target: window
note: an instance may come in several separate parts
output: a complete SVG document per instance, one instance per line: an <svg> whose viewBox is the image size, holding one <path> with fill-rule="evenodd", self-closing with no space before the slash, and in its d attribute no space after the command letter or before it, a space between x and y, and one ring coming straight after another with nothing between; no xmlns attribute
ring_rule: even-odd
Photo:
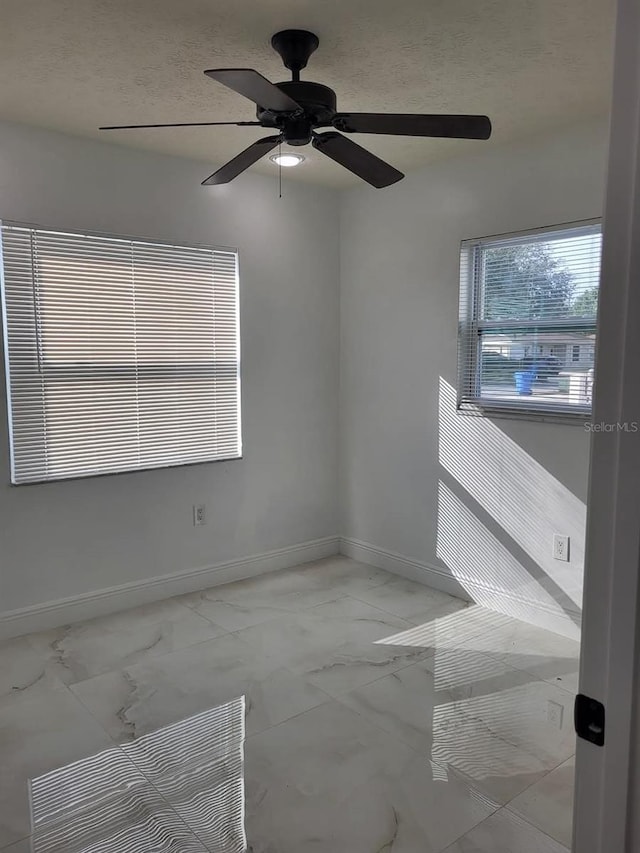
<svg viewBox="0 0 640 853"><path fill-rule="evenodd" d="M459 351L459 410L476 414L489 413L586 415L591 409L601 246L601 228L599 223L581 224L463 242L461 249L461 285Z"/></svg>
<svg viewBox="0 0 640 853"><path fill-rule="evenodd" d="M148 241L45 230L4 223L2 227L2 294L10 428L12 482L18 484L235 458L241 454L240 427L238 301L238 261L236 251L171 245Z"/></svg>

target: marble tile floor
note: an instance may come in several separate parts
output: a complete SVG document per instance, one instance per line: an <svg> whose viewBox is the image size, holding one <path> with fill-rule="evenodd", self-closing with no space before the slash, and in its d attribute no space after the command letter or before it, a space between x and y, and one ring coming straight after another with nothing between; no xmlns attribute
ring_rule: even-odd
<svg viewBox="0 0 640 853"><path fill-rule="evenodd" d="M337 557L6 642L0 648L0 850L4 853L28 853L30 825L27 780L122 743L128 742L243 695L246 703L246 830L251 853L566 853L571 837L574 739L570 713L577 684L579 643L342 557ZM562 706L562 727L556 729L547 719L548 702Z"/></svg>

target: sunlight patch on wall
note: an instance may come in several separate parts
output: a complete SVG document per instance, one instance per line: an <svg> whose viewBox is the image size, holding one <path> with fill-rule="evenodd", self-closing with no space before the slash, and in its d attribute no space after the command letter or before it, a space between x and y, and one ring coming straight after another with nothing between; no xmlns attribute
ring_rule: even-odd
<svg viewBox="0 0 640 853"><path fill-rule="evenodd" d="M437 556L450 570L456 579L469 593L477 604L511 617L571 636L577 635L562 605L568 606L571 602L560 590L547 590L544 585L552 581L542 573L539 579L532 576L516 558L478 519L473 513L444 483L440 482L438 501Z"/></svg>
<svg viewBox="0 0 640 853"><path fill-rule="evenodd" d="M574 611L581 609L586 505L487 418L459 416L456 412L456 393L454 388L441 377L439 411L439 459L442 466L481 508L525 553L569 600ZM530 594L536 603L555 602L556 595L541 594L541 586L509 552L450 490L441 485L441 531L438 536L438 556L462 579L484 585L515 591L525 601ZM571 557L568 563L555 560L552 555L552 539L555 532L571 536ZM512 613L519 618L526 618L524 614ZM473 539L477 534L481 538L477 544Z"/></svg>

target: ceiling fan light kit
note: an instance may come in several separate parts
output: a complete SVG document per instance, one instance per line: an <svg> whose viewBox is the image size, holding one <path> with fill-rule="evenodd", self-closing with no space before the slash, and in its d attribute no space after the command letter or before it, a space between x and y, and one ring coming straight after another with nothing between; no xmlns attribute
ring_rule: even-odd
<svg viewBox="0 0 640 853"><path fill-rule="evenodd" d="M452 115L345 113L338 112L335 92L323 84L300 80L300 74L319 45L318 37L309 31L288 29L274 34L270 43L292 75L292 80L273 84L254 69L212 69L204 72L207 76L249 99L256 105L256 121L107 126L100 130L113 130L143 128L231 125L238 126L259 126L275 131L274 135L259 139L203 181L203 186L228 183L283 142L295 148L312 143L315 149L377 188L388 186L404 178L404 174L342 134L363 133L423 137L489 139L491 132L491 121L485 115ZM332 128L329 132L317 133L318 128ZM280 162L280 165L298 165L291 162ZM277 162L276 154L269 159ZM282 153L282 158L293 155Z"/></svg>
<svg viewBox="0 0 640 853"><path fill-rule="evenodd" d="M306 159L303 155L295 153L283 152L281 154L271 155L269 158L272 162L279 166L285 167L287 168L294 167L301 164Z"/></svg>

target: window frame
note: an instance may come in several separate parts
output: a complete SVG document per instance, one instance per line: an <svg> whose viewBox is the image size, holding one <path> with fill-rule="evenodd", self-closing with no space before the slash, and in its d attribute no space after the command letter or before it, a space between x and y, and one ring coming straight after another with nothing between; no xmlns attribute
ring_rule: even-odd
<svg viewBox="0 0 640 853"><path fill-rule="evenodd" d="M503 243L510 245L527 244L533 238L543 239L545 234L554 234L574 231L578 237L589 230L602 231L602 218L595 218L463 240L460 245L460 286L458 336L457 397L456 406L457 414L464 416L506 417L516 419L548 421L581 425L590 420L593 403L585 405L574 404L564 406L530 398L521 401L513 400L502 401L481 396L480 353L483 332L513 326L519 329L530 328L594 333L597 350L597 318L560 319L499 321L481 319L484 281L484 260L482 248Z"/></svg>
<svg viewBox="0 0 640 853"><path fill-rule="evenodd" d="M92 238L118 240L183 249L191 249L234 254L236 276L235 301L237 356L236 370L238 387L237 406L238 455L206 460L198 460L123 468L119 470L73 474L52 478L15 481L13 411L8 333L8 313L4 282L4 269L1 234L0 239L0 327L3 364L5 379L2 391L6 404L10 478L9 485L18 488L105 477L134 475L138 473L238 461L244 459L244 450L242 422L241 321L240 314L240 253L238 247L206 243L179 241L169 238L144 236L40 224L5 218L0 218L0 228L9 227ZM133 364L111 364L101 365L86 365L87 372L104 375L136 371L140 374L141 368ZM49 365L48 371L51 375L59 373L59 378L77 373L80 363L70 362L63 365ZM177 366L163 365L167 376L178 374L187 364ZM41 350L41 341L36 333L38 363L44 366L45 360ZM143 372L148 369L158 375L157 365L144 365Z"/></svg>

